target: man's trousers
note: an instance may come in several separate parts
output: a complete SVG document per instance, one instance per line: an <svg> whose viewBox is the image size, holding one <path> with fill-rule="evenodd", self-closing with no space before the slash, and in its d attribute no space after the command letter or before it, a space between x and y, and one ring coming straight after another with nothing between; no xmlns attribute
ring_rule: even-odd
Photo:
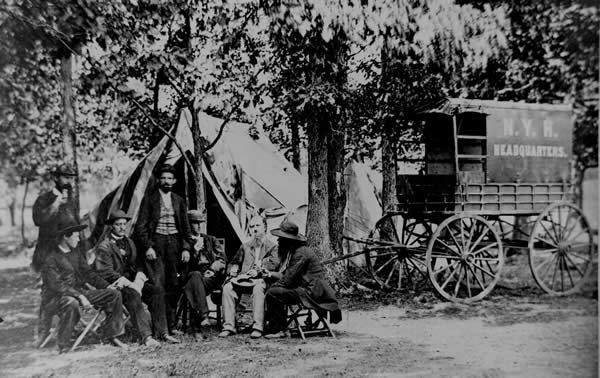
<svg viewBox="0 0 600 378"><path fill-rule="evenodd" d="M83 291L82 293L94 307L101 309L105 312L106 318L103 324L102 331L103 337L107 339L113 338L124 334L123 309L123 304L121 294L119 291L112 289L102 289L100 290L91 290ZM78 300L71 296L63 296L49 299L43 306L43 311L46 315L51 317L55 314L59 316L58 331L58 345L59 349L65 349L70 346L73 330L80 318L80 305Z"/></svg>
<svg viewBox="0 0 600 378"><path fill-rule="evenodd" d="M188 274L187 280L183 286L184 293L193 310L199 315L201 319L208 318L209 310L207 302L207 296L215 290L221 287L223 280L220 274L209 277L205 277L200 271L193 271Z"/></svg>
<svg viewBox="0 0 600 378"><path fill-rule="evenodd" d="M267 292L266 296L267 318L267 323L269 327L269 332L274 332L284 331L287 325L287 320L286 305L289 305L301 303L301 298L300 293L306 289L300 288L289 289L279 286L271 286Z"/></svg>
<svg viewBox="0 0 600 378"><path fill-rule="evenodd" d="M229 282L224 285L222 293L223 316L224 318L223 329L235 332L235 328L236 306L240 296L240 294L245 294L234 288L231 282ZM248 293L252 292L253 318L253 330L261 331L262 332L264 328L265 306L265 298L266 284L264 280L260 279L255 279L256 285L248 289Z"/></svg>

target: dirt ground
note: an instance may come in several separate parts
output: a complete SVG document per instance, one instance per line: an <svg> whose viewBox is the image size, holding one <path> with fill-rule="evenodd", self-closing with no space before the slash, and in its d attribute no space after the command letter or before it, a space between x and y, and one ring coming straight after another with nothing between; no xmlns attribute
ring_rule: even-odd
<svg viewBox="0 0 600 378"><path fill-rule="evenodd" d="M334 327L336 338L312 337L306 342L293 338L276 341L252 340L246 335L237 335L227 339L218 338L216 327L207 330L205 340L197 341L186 335L181 345L166 345L153 349L132 344L126 352L107 345L85 345L76 352L59 355L54 347L35 351L33 344L39 299L39 288L35 288L36 276L25 266L26 257L0 258L0 316L5 320L0 325L0 377L195 377L204 376L227 377L274 377L319 376L360 377L364 376L425 377L598 377L598 305L595 279L580 295L563 298L552 298L544 295L529 282L518 280L522 268L508 269L502 282L484 301L468 306L443 302L430 292L420 294L404 293L383 294L355 289L341 299L344 319Z"/></svg>

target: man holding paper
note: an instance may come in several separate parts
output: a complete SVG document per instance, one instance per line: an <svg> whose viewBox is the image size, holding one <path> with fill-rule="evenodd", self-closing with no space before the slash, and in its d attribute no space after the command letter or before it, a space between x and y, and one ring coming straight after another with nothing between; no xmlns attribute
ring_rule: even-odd
<svg viewBox="0 0 600 378"><path fill-rule="evenodd" d="M109 282L111 286L121 290L123 302L129 313L132 321L139 333L142 341L147 346L155 346L159 344L152 336L150 319L144 310L142 302L147 303L152 317L152 324L155 336L162 340L172 343L180 342L168 334L166 312L163 289L149 282L139 266L134 243L127 235L127 224L131 218L121 210L116 210L110 216L107 222L110 226L110 231L96 248L96 259L94 263L96 270L102 278Z"/></svg>

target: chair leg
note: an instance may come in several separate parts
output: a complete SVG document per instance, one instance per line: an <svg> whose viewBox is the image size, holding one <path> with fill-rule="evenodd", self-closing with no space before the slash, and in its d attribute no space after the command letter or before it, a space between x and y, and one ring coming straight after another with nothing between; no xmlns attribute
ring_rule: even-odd
<svg viewBox="0 0 600 378"><path fill-rule="evenodd" d="M52 328L46 337L39 346L38 348L41 349L45 347L52 338L56 336L57 331L56 328Z"/></svg>
<svg viewBox="0 0 600 378"><path fill-rule="evenodd" d="M100 311L98 311L86 326L74 343L70 350L73 351L76 349L88 333L92 328L96 322L100 315Z"/></svg>

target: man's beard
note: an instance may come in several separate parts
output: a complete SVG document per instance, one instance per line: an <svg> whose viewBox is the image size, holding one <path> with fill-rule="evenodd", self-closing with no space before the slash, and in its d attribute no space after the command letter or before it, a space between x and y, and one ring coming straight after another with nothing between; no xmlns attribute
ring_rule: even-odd
<svg viewBox="0 0 600 378"><path fill-rule="evenodd" d="M161 190L165 193L168 193L172 191L172 186L170 185L166 185L164 184L159 186Z"/></svg>
<svg viewBox="0 0 600 378"><path fill-rule="evenodd" d="M70 193L72 189L72 185L69 183L62 184L60 183L56 183L56 188L60 191L62 192L66 190L67 191Z"/></svg>

